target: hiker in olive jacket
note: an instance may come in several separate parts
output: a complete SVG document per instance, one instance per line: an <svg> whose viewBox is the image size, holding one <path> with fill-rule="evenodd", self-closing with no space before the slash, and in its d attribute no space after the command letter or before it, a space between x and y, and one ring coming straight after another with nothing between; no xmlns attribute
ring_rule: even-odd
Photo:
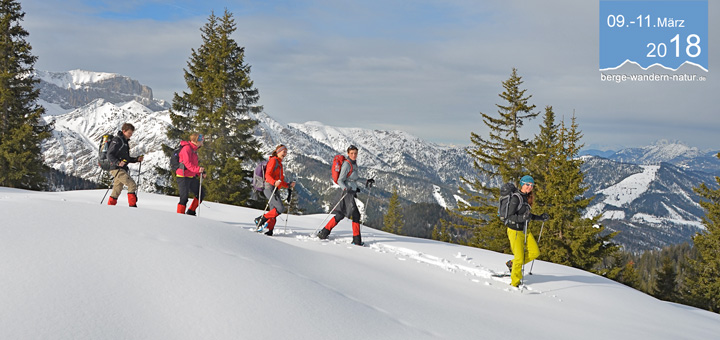
<svg viewBox="0 0 720 340"><path fill-rule="evenodd" d="M107 158L110 163L115 165L113 170L109 170L113 177L113 187L112 192L108 201L108 205L116 205L118 197L121 193L124 186L128 186L128 202L130 207L137 207L137 184L129 174L129 170L128 163L142 162L144 156L134 157L130 157L130 150L129 141L134 133L135 127L129 123L124 123L121 129L111 142L108 148L107 154Z"/></svg>

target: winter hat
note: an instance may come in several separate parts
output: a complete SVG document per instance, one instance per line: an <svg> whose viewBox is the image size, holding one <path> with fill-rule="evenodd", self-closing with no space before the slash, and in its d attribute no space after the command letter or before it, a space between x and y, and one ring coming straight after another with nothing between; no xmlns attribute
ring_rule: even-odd
<svg viewBox="0 0 720 340"><path fill-rule="evenodd" d="M520 187L527 183L532 183L534 186L534 180L531 176L527 175L526 175L521 178L519 183Z"/></svg>

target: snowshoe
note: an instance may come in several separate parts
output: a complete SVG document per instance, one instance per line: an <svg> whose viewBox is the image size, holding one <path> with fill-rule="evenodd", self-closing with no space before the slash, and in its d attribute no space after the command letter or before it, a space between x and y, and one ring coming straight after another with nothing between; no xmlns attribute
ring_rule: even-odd
<svg viewBox="0 0 720 340"><path fill-rule="evenodd" d="M267 218L266 218L262 215L254 219L255 224L257 228L256 231L256 232L260 232L264 230L266 227Z"/></svg>

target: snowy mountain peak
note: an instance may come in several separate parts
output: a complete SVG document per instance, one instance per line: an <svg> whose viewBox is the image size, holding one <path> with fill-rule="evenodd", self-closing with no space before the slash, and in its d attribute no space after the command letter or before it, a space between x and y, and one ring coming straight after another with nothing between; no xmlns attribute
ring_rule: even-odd
<svg viewBox="0 0 720 340"><path fill-rule="evenodd" d="M51 110L50 114L56 115L65 110L72 110L83 106L98 98L117 104L125 103L134 100L154 111L168 109L169 105L165 101L153 99L152 89L128 77L113 73L97 72L82 70L73 70L65 72L52 72L36 70L35 75L40 81L37 87L40 91L40 100L51 105L56 105L58 109Z"/></svg>
<svg viewBox="0 0 720 340"><path fill-rule="evenodd" d="M62 72L36 71L36 76L41 80L65 89L79 89L88 84L95 83L118 77L128 78L114 73L96 72L77 69L72 71Z"/></svg>

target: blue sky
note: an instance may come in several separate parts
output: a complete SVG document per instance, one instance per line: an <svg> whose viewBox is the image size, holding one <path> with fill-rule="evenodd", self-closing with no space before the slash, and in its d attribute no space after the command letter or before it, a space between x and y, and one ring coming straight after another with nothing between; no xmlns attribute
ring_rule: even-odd
<svg viewBox="0 0 720 340"><path fill-rule="evenodd" d="M479 112L495 113L503 82L516 67L539 112L550 104L558 117L568 119L575 112L587 146L628 147L648 145L659 139L677 140L702 148L720 149L716 136L720 126L720 113L712 100L720 90L720 83L712 74L718 62L718 35L709 35L709 73L686 67L682 72L707 76L707 82L602 83L598 69L599 0L493 1L456 0L380 1L317 0L289 1L155 1L21 0L26 16L23 25L29 32L34 54L40 57L35 68L55 72L76 69L120 73L151 87L156 98L171 100L174 93L186 90L182 75L192 49L200 46L200 30L213 10L220 15L226 7L234 15L238 28L233 38L246 48L246 62L252 65L251 77L260 91L260 103L269 115L285 123L319 121L329 125L384 129L400 129L434 142L469 145L470 133L487 134ZM709 3L710 32L718 32L719 7ZM541 121L526 121L526 137L531 138ZM642 73L630 65L615 73Z"/></svg>

